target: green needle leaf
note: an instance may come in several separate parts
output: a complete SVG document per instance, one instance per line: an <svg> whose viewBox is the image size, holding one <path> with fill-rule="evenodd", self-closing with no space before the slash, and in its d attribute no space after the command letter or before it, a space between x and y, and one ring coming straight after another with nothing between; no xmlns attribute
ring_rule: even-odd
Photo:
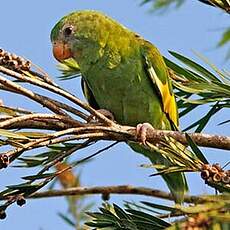
<svg viewBox="0 0 230 230"><path fill-rule="evenodd" d="M203 154L192 139L187 133L185 133L186 139L189 145L198 158L205 164L209 164L209 163Z"/></svg>

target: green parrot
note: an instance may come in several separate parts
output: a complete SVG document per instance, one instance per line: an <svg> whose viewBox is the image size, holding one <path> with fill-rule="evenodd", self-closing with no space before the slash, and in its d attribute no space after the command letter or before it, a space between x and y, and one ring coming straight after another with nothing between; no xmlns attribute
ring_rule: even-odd
<svg viewBox="0 0 230 230"><path fill-rule="evenodd" d="M56 59L61 62L68 59L73 58L79 66L82 77L82 87L86 98L91 106L96 109L104 109L111 112L117 122L124 125L137 126L137 132L145 133L146 129L151 126L156 129L173 130L177 129L178 125L178 114L177 107L170 80L168 70L165 64L162 56L156 47L152 44L109 17L97 11L86 10L71 13L60 20L53 28L51 34L51 39L53 47L53 53ZM175 172L163 176L176 201L181 202L188 189L187 183L183 173ZM128 143L134 150L148 157L153 164L159 164L170 165L169 161L157 152L148 150L142 144L132 143ZM144 134L141 135L144 143Z"/></svg>

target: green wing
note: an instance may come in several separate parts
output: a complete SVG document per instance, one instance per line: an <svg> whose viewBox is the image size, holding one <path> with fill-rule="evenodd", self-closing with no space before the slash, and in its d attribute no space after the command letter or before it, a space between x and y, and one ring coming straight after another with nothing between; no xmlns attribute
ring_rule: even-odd
<svg viewBox="0 0 230 230"><path fill-rule="evenodd" d="M97 110L100 109L98 103L97 103L95 98L87 83L84 79L84 77L82 77L81 80L81 85L83 92L84 95L88 102L90 106Z"/></svg>
<svg viewBox="0 0 230 230"><path fill-rule="evenodd" d="M145 41L145 43L143 47L142 52L146 74L151 80L153 84L154 90L156 90L157 91L162 104L162 108L163 112L167 115L168 119L173 123L173 127L174 127L178 128L179 124L177 107L175 97L173 93L172 88L171 82L169 78L169 74L167 68L165 64L162 56L158 50L151 44Z"/></svg>
<svg viewBox="0 0 230 230"><path fill-rule="evenodd" d="M177 107L170 80L168 75L168 71L163 59L163 58L157 49L151 44L145 41L142 51L144 67L146 74L151 80L153 86L153 90L155 90L159 96L160 103L162 104L162 111L166 114L168 119L172 125L168 128L174 129L175 128L177 129L179 125L178 118L178 114ZM184 194L188 191L188 187L184 173L176 172L162 175L170 190L174 196L176 201L180 203L183 201ZM149 158L153 164L163 164L166 166L170 166L171 162L165 159L162 155L157 152L152 152L134 144L130 146L132 146L134 150L140 152Z"/></svg>

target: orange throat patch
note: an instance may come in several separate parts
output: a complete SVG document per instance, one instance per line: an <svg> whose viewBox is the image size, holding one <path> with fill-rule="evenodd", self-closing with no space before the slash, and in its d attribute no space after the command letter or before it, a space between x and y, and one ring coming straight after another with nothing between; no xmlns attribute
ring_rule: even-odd
<svg viewBox="0 0 230 230"><path fill-rule="evenodd" d="M69 58L73 57L73 55L71 51L69 46L65 43L57 41L53 43L53 54L55 58L59 61L62 61Z"/></svg>

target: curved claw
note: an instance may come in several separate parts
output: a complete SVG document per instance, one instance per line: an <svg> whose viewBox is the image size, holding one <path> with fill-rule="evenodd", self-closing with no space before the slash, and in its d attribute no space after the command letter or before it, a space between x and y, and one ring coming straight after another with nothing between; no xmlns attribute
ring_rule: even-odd
<svg viewBox="0 0 230 230"><path fill-rule="evenodd" d="M115 120L114 115L109 111L105 109L100 109L96 111L100 113L109 119L113 121ZM88 123L98 122L97 118L95 116L91 115L90 115L87 120Z"/></svg>
<svg viewBox="0 0 230 230"><path fill-rule="evenodd" d="M136 136L139 141L143 144L146 145L146 138L147 130L150 129L154 129L152 125L149 123L141 123L137 125L136 128Z"/></svg>

